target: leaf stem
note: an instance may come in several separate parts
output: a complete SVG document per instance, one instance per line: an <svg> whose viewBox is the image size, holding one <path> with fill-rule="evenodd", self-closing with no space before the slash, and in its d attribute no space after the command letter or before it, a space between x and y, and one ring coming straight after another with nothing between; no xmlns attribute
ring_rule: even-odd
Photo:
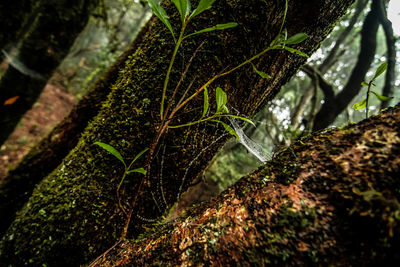
<svg viewBox="0 0 400 267"><path fill-rule="evenodd" d="M370 91L372 84L374 80L371 80L368 85L366 100L366 120L369 116L369 99Z"/></svg>
<svg viewBox="0 0 400 267"><path fill-rule="evenodd" d="M232 117L241 119L245 119L242 117L230 114L215 114L209 117L205 118L192 122L180 125L167 126L169 127L167 128L178 128L190 126L199 123L204 122L209 120L213 120L214 118L225 117Z"/></svg>
<svg viewBox="0 0 400 267"><path fill-rule="evenodd" d="M285 23L288 9L288 0L285 0L285 7L283 20L280 28L279 34L281 34L283 29L283 27Z"/></svg>

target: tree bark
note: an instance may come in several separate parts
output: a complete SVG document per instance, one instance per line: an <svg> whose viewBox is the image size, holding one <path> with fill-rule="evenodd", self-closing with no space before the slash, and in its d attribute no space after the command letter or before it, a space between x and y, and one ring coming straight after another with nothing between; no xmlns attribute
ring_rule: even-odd
<svg viewBox="0 0 400 267"><path fill-rule="evenodd" d="M193 127L171 129L161 138L145 178L137 173L128 176L117 197L116 189L123 173L122 163L94 144L95 140L107 143L118 149L125 158L130 160L146 147L150 147L159 127L159 114L162 85L174 45L170 33L160 21L150 22L149 29L135 53L121 65L120 75L107 101L98 115L85 130L78 144L63 161L63 163L37 186L27 204L21 211L4 236L0 246L0 259L3 263L18 265L26 263L55 265L60 262L70 265L77 265L87 262L113 244L123 233L126 224L130 222L129 235L136 236L144 230L143 223L159 220L159 216L165 213L204 169L208 162L227 139L224 130L212 123L199 124ZM203 13L193 21L190 31L199 30L213 25L235 21L240 24L237 28L186 39L179 54L171 76L172 89L178 82L181 75L182 61L186 62L203 43L181 87L186 88L192 83L194 88L198 88L208 80L226 68L234 67L266 48L276 36L282 24L284 5L282 1L242 1L216 1L212 9ZM272 79L261 79L249 65L219 80L209 86L210 102L214 103L215 87L220 86L228 93L230 110L238 110L243 116L251 115L268 99L273 97L304 61L302 57L283 51L273 51L253 63L260 69L272 75ZM286 24L289 36L303 31L310 37L295 48L310 54L331 30L333 24L351 4L351 0L310 1L289 1L289 9ZM199 118L190 111L203 107L203 99L198 97L170 122L176 125ZM173 25L179 25L179 17L169 1L164 3ZM119 201L132 217L130 221L120 208ZM145 157L141 157L135 166L139 167L145 165ZM170 87L166 95L173 94Z"/></svg>
<svg viewBox="0 0 400 267"><path fill-rule="evenodd" d="M361 44L361 48L356 65L351 74L348 81L342 91L337 94L334 101L326 102L322 105L316 117L316 118L313 130L319 130L329 126L329 125L333 123L336 118L349 104L360 91L362 87L360 83L364 81L364 78L370 67L376 51L376 45L377 31L379 26L378 11L381 0L373 0L371 10L365 19L362 31Z"/></svg>
<svg viewBox="0 0 400 267"><path fill-rule="evenodd" d="M14 59L10 62L10 66L0 80L0 122L2 129L0 133L0 146L4 143L12 132L22 116L29 110L36 101L44 87L47 81L51 76L56 68L68 53L75 39L87 24L91 12L97 5L98 0L78 0L70 1L66 0L56 1L51 1L45 0L35 3L34 13L37 14L32 25L24 36L19 49L18 62ZM14 104L8 105L3 104L9 99L14 97L18 97Z"/></svg>
<svg viewBox="0 0 400 267"><path fill-rule="evenodd" d="M63 121L62 121L52 130L50 134L34 147L30 151L23 159L15 169L10 171L7 177L0 181L0 217L3 218L0 222L0 236L2 236L14 219L17 211L21 209L31 195L36 184L38 183L58 166L71 149L75 147L84 129L92 118L98 113L107 96L111 91L110 89L118 77L119 72L119 68L137 48L137 46L147 29L142 29L135 40L131 45L118 59L96 82L88 91Z"/></svg>
<svg viewBox="0 0 400 267"><path fill-rule="evenodd" d="M382 266L398 266L400 262L398 251L400 244L400 157L400 105L386 112L345 128L316 133L301 139L253 173L243 178L216 198L188 211L185 216L176 220L147 226L152 229L133 241L122 241L89 266L204 266Z"/></svg>

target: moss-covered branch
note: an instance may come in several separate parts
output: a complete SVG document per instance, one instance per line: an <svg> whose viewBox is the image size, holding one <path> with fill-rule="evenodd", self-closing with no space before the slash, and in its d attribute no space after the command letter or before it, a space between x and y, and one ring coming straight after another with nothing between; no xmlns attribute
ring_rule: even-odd
<svg viewBox="0 0 400 267"><path fill-rule="evenodd" d="M3 218L0 222L0 236L3 235L16 216L16 212L19 211L29 198L36 184L38 183L58 166L71 149L75 147L84 129L92 118L98 113L107 96L111 91L111 87L118 77L119 72L119 68L137 48L137 46L146 31L146 27L139 34L135 40L130 46L118 59L96 82L88 91L73 109L41 142L31 149L16 168L10 171L7 177L0 181L0 217Z"/></svg>
<svg viewBox="0 0 400 267"><path fill-rule="evenodd" d="M273 159L254 173L243 178L217 198L190 210L187 215L173 222L147 226L156 232L149 231L134 241L123 241L91 266L195 266L199 264L207 266L308 266L312 265L327 266L397 266L400 262L398 251L400 244L400 105L374 117L358 124L319 133L301 139L286 150L275 155Z"/></svg>

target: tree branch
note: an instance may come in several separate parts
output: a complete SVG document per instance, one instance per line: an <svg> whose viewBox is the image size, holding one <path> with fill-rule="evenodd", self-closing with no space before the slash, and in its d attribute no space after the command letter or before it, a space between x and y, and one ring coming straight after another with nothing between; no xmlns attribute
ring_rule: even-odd
<svg viewBox="0 0 400 267"><path fill-rule="evenodd" d="M378 17L378 7L380 0L373 0L371 10L364 20L364 24L362 29L361 48L356 65L355 65L347 83L341 92L336 95L334 102L325 102L320 109L317 115L313 130L323 129L333 123L336 118L348 105L361 89L361 84L364 80L364 78L370 67L376 51L376 37L379 24Z"/></svg>
<svg viewBox="0 0 400 267"><path fill-rule="evenodd" d="M395 79L396 50L395 45L396 41L394 37L393 29L391 21L387 17L386 10L384 1L380 1L377 11L378 11L378 15L379 21L383 28L385 34L387 50L387 60L388 66L386 72L385 80L385 84L383 89L382 94L389 97L393 95L393 91ZM389 106L390 100L381 102L381 110Z"/></svg>
<svg viewBox="0 0 400 267"><path fill-rule="evenodd" d="M325 266L331 265L350 266L379 265L385 266L398 264L400 260L398 253L400 232L399 197L400 181L398 177L400 170L400 137L400 105L382 114L345 128L322 132L304 138L279 154L256 172L245 177L215 199L190 210L186 216L174 221L161 223L155 226L156 232L149 231L134 241L124 241L104 257L95 262L90 266L121 266L136 265L187 266L199 264L222 266L248 265L257 266L269 265L278 266L320 265Z"/></svg>

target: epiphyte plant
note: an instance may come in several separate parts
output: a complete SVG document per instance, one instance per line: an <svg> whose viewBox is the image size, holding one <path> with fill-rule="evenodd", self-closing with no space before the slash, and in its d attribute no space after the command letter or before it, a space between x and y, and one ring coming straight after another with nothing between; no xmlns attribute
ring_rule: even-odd
<svg viewBox="0 0 400 267"><path fill-rule="evenodd" d="M366 118L370 117L369 116L369 98L371 93L380 101L387 101L394 97L389 97L381 95L371 90L371 86L375 86L375 80L381 75L385 72L388 66L388 63L384 62L377 69L373 77L368 83L364 82L361 83L362 86L367 86L366 98L361 101L354 104L353 104L352 108L355 110L361 110L366 109Z"/></svg>
<svg viewBox="0 0 400 267"><path fill-rule="evenodd" d="M243 117L231 114L229 114L229 111L226 105L227 103L227 94L219 87L217 87L216 92L216 110L214 114L210 116L206 117L207 112L208 114L210 104L209 103L208 91L205 86L204 91L203 111L202 115L200 119L192 122L180 125L173 126L169 126L169 128L177 128L190 126L199 123L208 121L212 121L221 124L231 135L235 136L238 141L239 137L235 131L235 130L225 123L221 121L216 119L220 117L229 117L242 120L251 124L255 126L253 122L250 119Z"/></svg>
<svg viewBox="0 0 400 267"><path fill-rule="evenodd" d="M123 183L125 178L128 174L135 173L140 173L144 175L146 175L147 171L143 168L142 167L133 169L131 169L136 160L137 160L149 149L147 148L138 153L133 159L130 163L131 164L127 165L124 159L118 150L117 150L112 146L108 144L100 142L95 142L94 144L99 146L110 153L122 163L124 167L124 172L122 176L121 180L117 188L117 193L119 201L120 207L124 212L124 210L120 202L119 195L119 190Z"/></svg>
<svg viewBox="0 0 400 267"><path fill-rule="evenodd" d="M191 33L185 35L185 30L190 21L198 15L211 8L215 0L200 0L197 7L191 12L191 4L190 0L171 0L179 12L181 24L180 32L177 38L175 34L172 26L169 21L169 17L157 0L147 0L153 12L168 29L171 33L175 45L165 77L162 92L160 107L160 119L161 123L158 127L157 133L150 146L145 163L143 168L131 170L132 165L147 149L140 152L128 166L123 159L119 152L109 145L99 142L94 143L105 149L116 157L124 164L125 170L122 178L117 190L117 196L119 201L119 205L123 212L127 215L127 219L122 236L125 237L136 202L140 191L146 177L146 171L149 167L154 153L161 137L165 133L168 128L175 128L187 126L207 121L210 121L222 124L227 131L238 139L240 138L236 131L218 118L227 117L232 120L239 119L254 125L250 119L229 113L227 102L228 98L226 93L219 87L215 88L216 109L213 115L207 116L210 110L209 95L207 90L213 82L220 78L230 74L244 66L251 64L255 72L262 78L268 79L272 77L264 72L260 71L254 66L253 62L271 50L285 50L304 57L308 57L305 53L288 46L297 44L303 42L308 36L304 33L299 33L287 38L287 33L283 26L285 22L288 8L288 0L285 0L285 7L283 19L278 35L267 48L236 66L214 76L187 97L190 85L186 90L180 100L175 103L174 98L178 91L180 83L185 77L191 61L201 47L203 43L199 46L188 63L177 85L168 101L165 109L166 95L170 79L170 76L178 50L185 39L204 33L219 30L224 30L238 26L238 23L234 22L219 24ZM201 117L195 121L174 126L170 124L176 116L174 115L193 99L202 92L204 93L203 110ZM127 174L137 172L145 174L140 183L133 201L130 206L130 211L126 212L121 204L119 196L119 190Z"/></svg>
<svg viewBox="0 0 400 267"><path fill-rule="evenodd" d="M185 36L185 30L187 26L192 19L206 10L211 8L215 0L201 0L197 8L191 13L191 4L190 0L172 0L178 11L180 15L181 25L180 33L178 39L176 37L172 27L168 19L169 18L166 12L159 4L157 0L147 0L149 5L153 12L167 27L170 31L175 42L175 46L166 75L164 82L160 110L160 117L163 122L166 118L168 107L164 112L164 107L166 95L167 90L170 78L170 74L178 51L181 44L183 40L189 37L199 34L216 30L222 30L235 27L239 24L232 22L222 24L218 24L212 27L206 28L202 30L189 34Z"/></svg>
<svg viewBox="0 0 400 267"><path fill-rule="evenodd" d="M160 5L158 0L147 0L154 14L164 23L171 33L175 44L175 46L165 78L162 93L160 108L161 127L158 136L154 142L157 143L159 138L167 128L176 128L195 124L207 121L212 121L222 124L226 130L237 138L238 136L233 129L223 122L215 118L220 117L229 117L239 119L253 124L249 119L231 114L228 114L227 101L226 93L220 88L216 89L217 110L213 116L205 117L208 110L208 95L207 88L217 79L227 75L248 64L252 64L254 70L260 77L270 79L270 75L261 71L257 70L252 62L271 50L283 49L304 57L309 57L304 53L287 45L297 44L305 40L308 36L304 33L298 33L287 39L287 34L283 27L285 22L288 6L288 0L285 1L285 8L283 21L281 25L279 33L269 46L261 52L233 68L223 73L216 75L209 80L198 89L190 96L184 99L186 92L174 109L169 113L173 100L171 99L165 109L166 94L170 78L170 74L178 51L184 39L199 34L212 31L229 29L238 26L238 23L232 22L217 25L185 35L185 30L190 21L196 16L211 8L215 0L200 0L199 5L191 13L191 4L190 0L172 0L180 15L181 27L179 36L177 39L169 21L169 17L164 9ZM204 90L204 105L202 117L195 121L176 126L170 126L169 124L178 110L179 110ZM178 89L178 85L172 94L172 98L176 95ZM150 157L156 145L153 144L150 150Z"/></svg>

